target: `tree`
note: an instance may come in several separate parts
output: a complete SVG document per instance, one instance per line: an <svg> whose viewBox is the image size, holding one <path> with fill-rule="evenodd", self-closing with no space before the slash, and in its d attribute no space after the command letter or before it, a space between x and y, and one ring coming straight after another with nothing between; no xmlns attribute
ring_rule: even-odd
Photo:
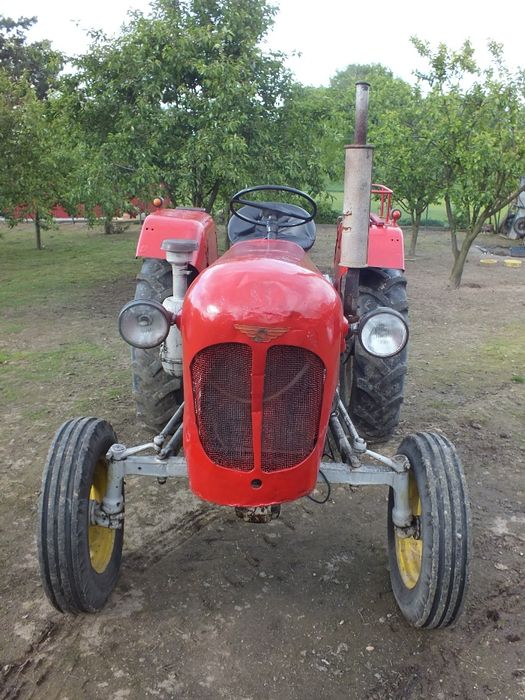
<svg viewBox="0 0 525 700"><path fill-rule="evenodd" d="M68 176L71 169L71 154L66 145L68 141L66 125L59 115L54 114L48 103L38 99L36 91L22 78L14 82L9 74L0 69L0 141L2 145L2 167L0 171L0 207L11 226L29 216L34 218L37 249L42 249L41 229L47 227L51 220L51 209L61 198L61 194L65 191Z"/></svg>
<svg viewBox="0 0 525 700"><path fill-rule="evenodd" d="M35 90L22 78L16 82L0 68L0 146L2 153L2 167L0 171L0 208L12 226L28 217L33 217L35 224L36 247L42 249L41 231L52 223L51 210L62 198L68 187L70 174L73 168L73 153L69 146L69 135L67 125L61 114L54 111L51 103L46 100L39 100Z"/></svg>
<svg viewBox="0 0 525 700"><path fill-rule="evenodd" d="M118 192L141 196L151 184L162 186L174 204L190 204L211 210L218 199L222 201L236 189L256 181L286 177L303 186L316 185L320 179L305 136L309 127L301 121L290 124L283 119L284 113L299 118L290 105L294 90L290 75L283 67L281 54L264 53L259 44L271 26L275 9L258 0L195 0L184 2L155 1L151 18L136 12L117 40L111 40L96 32L90 51L77 61L78 73L69 79L68 108L72 118L82 129L90 166L89 183L100 183L98 199L103 199L109 177ZM299 148L296 143L303 147L302 160L295 155Z"/></svg>
<svg viewBox="0 0 525 700"><path fill-rule="evenodd" d="M449 281L454 288L460 287L465 261L471 246L486 222L510 203L521 191L518 186L519 178L525 170L525 72L521 70L511 73L503 63L501 46L493 42L489 44L492 59L489 67L483 70L477 66L471 44L467 41L458 52L451 51L443 43L433 52L429 45L416 39L414 43L418 51L429 63L428 73L418 76L430 88L427 98L434 120L434 139L441 151L443 162L443 188L451 235L451 244L454 261ZM457 233L459 225L464 226L465 234L461 245Z"/></svg>
<svg viewBox="0 0 525 700"><path fill-rule="evenodd" d="M350 64L331 79L329 87L311 88L303 88L297 110L303 120L312 130L311 138L315 140L318 153L317 158L326 184L326 180L342 182L344 175L344 145L352 142L355 117L355 82L360 81L370 82L372 88L369 109L369 142L376 144L375 163L375 179L391 184L394 167L387 166L389 148L393 142L397 149L396 134L385 129L385 115L401 115L412 98L412 89L410 85L397 77L387 68L379 64Z"/></svg>
<svg viewBox="0 0 525 700"><path fill-rule="evenodd" d="M55 82L63 64L63 58L62 54L52 49L50 42L46 40L38 42L28 43L26 33L37 21L36 17L28 18L22 17L17 20L0 15L0 67L14 80L24 79L34 89L38 99L44 99Z"/></svg>
<svg viewBox="0 0 525 700"><path fill-rule="evenodd" d="M403 80L397 77L387 68L379 64L351 64L345 69L336 73L330 82L329 92L332 103L333 114L331 120L334 139L332 150L333 157L339 158L339 180L343 178L343 157L342 144L352 143L355 117L355 82L364 81L371 83L371 96L369 106L369 143L375 143L377 130L382 128L386 113L397 113L402 111L407 103L411 98L411 86Z"/></svg>
<svg viewBox="0 0 525 700"><path fill-rule="evenodd" d="M62 119L51 109L49 96L52 89L57 83L57 77L62 65L62 54L52 50L49 41L27 43L26 32L35 22L37 18L21 18L17 20L0 16L0 138L2 145L2 168L0 172L0 204L8 221L13 225L27 216L34 217L37 248L42 248L41 229L49 224L51 217L51 209L59 200L64 187L70 157L65 147L68 132Z"/></svg>
<svg viewBox="0 0 525 700"><path fill-rule="evenodd" d="M426 101L417 88L412 88L410 95L406 96L401 107L385 111L374 131L374 143L376 147L375 168L378 178L394 190L395 198L410 215L412 228L409 252L410 257L415 255L417 241L422 215L429 205L437 201L442 196L442 180L441 151L434 139L434 122Z"/></svg>

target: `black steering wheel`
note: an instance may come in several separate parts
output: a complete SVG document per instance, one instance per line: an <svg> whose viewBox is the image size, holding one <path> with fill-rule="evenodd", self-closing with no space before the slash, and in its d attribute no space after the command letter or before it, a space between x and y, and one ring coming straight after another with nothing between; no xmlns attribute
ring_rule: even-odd
<svg viewBox="0 0 525 700"><path fill-rule="evenodd" d="M276 223L279 229L291 228L296 227L313 220L317 213L317 206L314 200L306 193L292 187L277 185L262 185L244 189L236 193L230 201L229 207L231 214L246 222L255 226L268 225L270 221L269 217L272 213L278 216L285 216L296 220L288 223ZM299 209L299 206L276 202L261 202L244 199L245 195L252 193L262 191L285 192L298 196L306 201L311 209L311 213L305 215L300 212L295 210ZM235 209L235 205L246 206L252 207L266 213L266 219L253 219L240 213L239 208Z"/></svg>

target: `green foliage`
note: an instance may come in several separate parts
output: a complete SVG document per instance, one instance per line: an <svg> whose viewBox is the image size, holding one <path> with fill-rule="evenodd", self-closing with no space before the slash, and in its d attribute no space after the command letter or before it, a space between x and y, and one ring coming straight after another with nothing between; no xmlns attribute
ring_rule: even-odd
<svg viewBox="0 0 525 700"><path fill-rule="evenodd" d="M15 80L0 68L0 140L2 144L2 168L0 172L0 207L10 223L14 224L28 216L34 217L37 225L37 247L40 247L40 227L45 228L50 221L50 210L60 200L70 173L70 154L65 147L68 131L62 115L54 113L47 101L39 100L35 89L30 86L24 78Z"/></svg>
<svg viewBox="0 0 525 700"><path fill-rule="evenodd" d="M375 169L375 178L386 183L395 191L395 199L410 216L412 227L412 235L409 254L414 256L419 228L424 213L430 205L436 203L442 196L443 179L440 148L434 137L434 123L426 101L417 88L411 88L410 93L405 92L402 107L385 111L380 122L374 129L374 142L376 146Z"/></svg>
<svg viewBox="0 0 525 700"><path fill-rule="evenodd" d="M512 74L503 63L501 47L493 42L489 45L492 58L491 65L483 71L476 65L471 45L467 42L455 53L442 44L434 52L428 45L416 40L415 44L420 54L428 63L428 71L419 77L427 84L429 91L425 100L433 125L435 143L439 146L443 183L443 189L449 221L454 262L451 274L451 282L456 288L460 285L464 264L470 247L486 222L509 204L519 192L518 182L525 169L525 73L521 70ZM456 232L460 223L467 229L463 242L459 247Z"/></svg>
<svg viewBox="0 0 525 700"><path fill-rule="evenodd" d="M58 115L50 106L50 94L57 81L57 76L62 64L62 55L52 50L49 41L27 43L25 33L35 22L36 18L22 18L17 20L0 16L0 142L2 146L2 168L0 172L0 208L12 225L29 215L35 219L37 249L41 247L41 230L50 224L50 209L60 200L69 171L70 158L68 151L63 148L68 131L63 115Z"/></svg>
<svg viewBox="0 0 525 700"><path fill-rule="evenodd" d="M394 76L388 68L378 64L363 65L351 64L345 70L338 72L330 82L330 86L326 92L331 105L331 115L326 121L326 129L331 131L332 140L328 147L332 161L337 164L336 172L331 176L335 179L342 181L344 172L344 157L342 146L353 141L353 132L355 117L355 81L365 81L371 83L371 92L369 106L369 142L376 144L376 131L382 127L386 113L401 113L411 94L411 87L404 81Z"/></svg>
<svg viewBox="0 0 525 700"><path fill-rule="evenodd" d="M161 185L174 204L190 204L211 210L217 198L223 203L235 190L258 181L284 181L314 190L322 184L312 131L315 127L298 118L297 93L279 54L264 53L258 45L270 28L275 9L258 0L195 0L179 3L156 0L151 18L137 12L116 41L97 33L90 51L77 61L78 72L66 81L64 102L85 143L85 170L79 179L84 201L101 203L108 211L134 194L145 198L151 196L151 186ZM108 183L113 185L110 199Z"/></svg>
<svg viewBox="0 0 525 700"><path fill-rule="evenodd" d="M435 203L445 201L454 257L453 284L459 284L468 249L486 221L494 219L516 193L516 185L525 170L525 76L522 70L511 74L503 64L501 46L491 43L492 65L481 71L468 41L456 52L441 43L436 49L414 37L413 43L426 66L417 72L418 86L411 86L383 66L353 64L335 74L328 87L315 88L297 85L283 65L283 54L266 52L260 45L272 26L276 8L262 0L154 0L149 17L137 11L115 39L93 31L90 51L75 61L75 72L58 78L63 58L46 42L29 43L25 37L35 18L0 18L0 138L4 163L0 175L0 206L13 224L29 213L36 217L37 229L49 223L49 209L59 201L74 216L82 202L91 221L100 206L108 224L117 212L133 211L133 197L147 201L157 194L168 195L174 205L193 205L221 211L234 190L258 183L288 184L306 190L320 200L319 221L333 221L340 212L340 192L331 192L326 182L343 182L344 144L352 140L356 80L366 80L372 84L369 121L369 142L375 143L375 179L395 189L395 201L410 217L413 229L412 254L421 220L436 219ZM461 247L456 232L461 227L467 231Z"/></svg>
<svg viewBox="0 0 525 700"><path fill-rule="evenodd" d="M9 75L15 81L23 79L33 88L38 99L43 99L54 85L58 74L62 67L64 57L58 52L53 50L49 41L27 43L26 32L36 23L36 18L20 18L16 20L0 15L0 69Z"/></svg>
<svg viewBox="0 0 525 700"><path fill-rule="evenodd" d="M342 213L342 207L337 207L333 197L328 194L324 194L317 198L316 202L317 204L317 213L315 221L320 224L336 224L338 217L340 217Z"/></svg>

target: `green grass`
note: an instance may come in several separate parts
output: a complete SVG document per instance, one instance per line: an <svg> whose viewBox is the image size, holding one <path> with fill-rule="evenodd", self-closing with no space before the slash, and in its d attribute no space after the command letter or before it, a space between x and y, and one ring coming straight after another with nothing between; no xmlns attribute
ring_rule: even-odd
<svg viewBox="0 0 525 700"><path fill-rule="evenodd" d="M88 321L84 329L81 322L72 327L68 325L72 307L99 313L98 304L113 293L110 284L119 283L132 285L140 264L135 259L135 248L140 228L134 226L124 233L109 236L81 225L68 224L43 234L45 249L38 252L34 246L34 235L30 226L21 226L13 230L3 229L0 241L0 300L3 314L0 320L0 399L4 406L9 405L25 420L42 420L51 411L70 414L94 413L102 402L116 401L123 391L129 389L129 367L121 361L130 352L118 338L114 319L110 321L112 336L105 330L97 334L98 325ZM108 368L106 383L93 385L102 368ZM85 305L85 299L91 299L90 305ZM103 314L99 321L106 322Z"/></svg>
<svg viewBox="0 0 525 700"><path fill-rule="evenodd" d="M518 323L514 323L507 326L504 333L487 341L481 348L481 358L488 370L495 370L502 364L510 364L519 367L525 366L525 325ZM514 377L515 375L511 378L516 381Z"/></svg>
<svg viewBox="0 0 525 700"><path fill-rule="evenodd" d="M487 340L483 342L469 346L468 351L459 354L454 351L436 356L433 361L434 372L425 379L431 384L435 384L435 377L439 377L441 381L459 384L477 391L477 385L472 384L472 379L475 374L478 383L483 382L486 376L490 376L491 380L511 386L511 383L525 383L525 379L521 373L522 369L525 365L525 324L514 322L507 325ZM474 373L473 368L482 368L484 371Z"/></svg>
<svg viewBox="0 0 525 700"><path fill-rule="evenodd" d="M2 379L1 391L3 396L9 400L19 397L25 385L30 386L29 382L35 382L39 384L51 384L59 377L67 381L67 377L82 376L88 366L99 366L111 363L112 352L102 345L79 341L69 344L61 343L59 347L51 349L22 350L0 351L0 375Z"/></svg>
<svg viewBox="0 0 525 700"><path fill-rule="evenodd" d="M52 380L57 374L64 371L80 357L84 361L106 361L111 354L103 347L89 342L78 342L70 345L62 345L56 349L50 350L20 351L16 350L8 352L3 351L0 356L3 365L2 369L5 376L14 375L19 379L33 378L42 381Z"/></svg>
<svg viewBox="0 0 525 700"><path fill-rule="evenodd" d="M122 394L122 388L129 385L129 369L115 364L115 345L107 346L102 340L100 344L80 340L77 338L70 343L62 342L56 347L31 350L0 351L0 398L3 403L18 407L25 419L39 419L45 416L49 406L57 395L71 396L71 413L87 413L96 411L97 404L118 399ZM112 368L105 384L92 387L92 377L97 376L101 367Z"/></svg>
<svg viewBox="0 0 525 700"><path fill-rule="evenodd" d="M0 244L0 304L2 309L18 310L24 307L29 308L51 302L64 301L81 292L102 283L123 278L133 279L136 273L135 248L139 232L137 225L124 233L108 236L95 229L91 230L81 224L66 224L55 230L43 232L44 250L35 249L33 229L30 225L23 225L11 230L4 226L0 228L1 239ZM10 317L9 327L15 329L15 322Z"/></svg>

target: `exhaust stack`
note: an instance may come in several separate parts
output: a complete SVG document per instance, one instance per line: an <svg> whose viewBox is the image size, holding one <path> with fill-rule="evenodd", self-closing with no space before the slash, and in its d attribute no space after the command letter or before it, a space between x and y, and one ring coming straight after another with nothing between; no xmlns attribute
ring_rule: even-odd
<svg viewBox="0 0 525 700"><path fill-rule="evenodd" d="M356 100L354 144L345 146L345 166L343 207L341 253L340 265L349 268L366 268L368 263L368 246L370 215L370 198L372 178L373 146L367 144L369 82L357 82L356 87Z"/></svg>

